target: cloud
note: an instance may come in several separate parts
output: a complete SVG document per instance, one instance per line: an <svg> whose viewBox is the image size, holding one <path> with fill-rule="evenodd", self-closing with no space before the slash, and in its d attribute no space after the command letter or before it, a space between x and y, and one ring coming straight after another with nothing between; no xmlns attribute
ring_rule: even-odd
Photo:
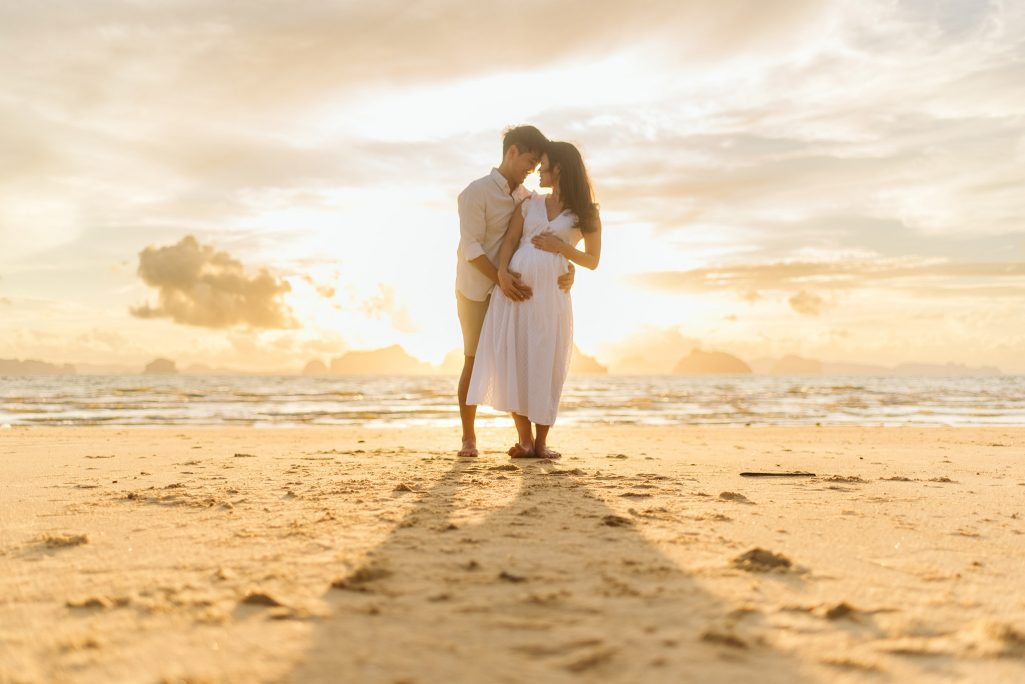
<svg viewBox="0 0 1025 684"><path fill-rule="evenodd" d="M793 309L800 314L810 316L817 316L821 313L824 302L822 298L815 294L806 290L802 290L797 294L789 298L788 302Z"/></svg>
<svg viewBox="0 0 1025 684"><path fill-rule="evenodd" d="M396 331L406 333L416 332L418 329L411 317L407 308L398 302L393 288L387 285L379 284L379 294L365 300L361 308L370 318L390 318L392 324Z"/></svg>
<svg viewBox="0 0 1025 684"><path fill-rule="evenodd" d="M631 282L647 287L669 291L702 293L731 291L752 302L752 294L764 291L785 291L802 290L811 285L820 290L847 290L872 287L910 291L938 293L947 289L999 285L1002 293L1021 297L1025 292L1025 280L1014 281L1009 279L1025 279L1025 262L974 262L964 263L907 258L903 259L864 259L859 261L791 262L710 267L676 272L664 272L634 275ZM813 294L806 292L796 297L803 309L794 308L802 313L810 313Z"/></svg>
<svg viewBox="0 0 1025 684"><path fill-rule="evenodd" d="M1006 116L974 115L949 116L919 111L903 111L905 104L891 106L888 95L878 95L879 102L852 112L818 104L815 114L793 109L765 94L764 115L777 121L737 122L724 94L712 92L706 98L719 102L723 110L709 114L703 124L716 132L684 135L675 131L695 124L668 119L653 135L657 142L629 138L619 144L612 167L594 170L604 205L629 207L634 215L686 240L696 237L695 226L707 226L724 235L741 231L753 246L780 238L793 243L801 235L789 228L812 224L820 241L836 237L830 221L838 216L897 223L920 237L954 234L984 236L1021 230L1020 217L1025 210L1025 200L1018 190L1025 181L1025 172L1014 153L1021 136L1020 116L1025 115L1025 104L1005 108Z"/></svg>
<svg viewBox="0 0 1025 684"><path fill-rule="evenodd" d="M412 5L395 0L374 3L260 2L228 7L183 1L160 7L117 0L96 0L86 12L72 2L0 7L0 55L8 66L0 77L8 101L0 106L0 145L20 178L40 179L18 194L64 199L49 211L55 223L137 223L140 214L203 230L189 221L219 222L267 209L252 200L286 189L328 193L334 188L393 182L460 188L477 161L467 149L496 148L497 130L486 140L477 129L417 141L353 139L334 124L360 114L359 102L404 95L416 87L434 104L438 85L522 73L527 82L545 82L548 69L621 54L638 58L622 81L654 73L654 95L640 105L630 98L567 110L558 101L539 107L538 122L558 135L579 135L588 146L606 206L627 208L630 221L651 221L666 231L685 230L699 220L725 234L745 230L755 247L777 235L781 216L813 218L821 228L840 210L904 222L921 230L1011 231L1025 209L1018 189L1025 180L1019 159L1007 159L1020 143L1025 61L1011 58L1022 17L998 3L824 3L808 0L699 2L656 0L639 9L614 0L528 1L510 15L500 3L435 2ZM522 47L509 65L464 57L489 52L494 35L480 26L501 25L503 41ZM763 58L743 61L753 51Z"/></svg>
<svg viewBox="0 0 1025 684"><path fill-rule="evenodd" d="M326 299L333 299L337 291L336 287L328 283L318 283L310 274L303 274L298 276L305 282L313 288L318 295ZM336 280L339 274L335 274Z"/></svg>
<svg viewBox="0 0 1025 684"><path fill-rule="evenodd" d="M642 286L699 293L729 292L754 303L731 328L803 336L823 323L814 317L781 316L783 331L757 317L803 291L819 296L842 316L864 315L850 327L872 333L878 304L948 306L952 313L1011 306L1023 288L1015 275L930 270L929 264L1017 259L1024 241L1025 118L1025 6L1004 0L870 0L858 1L655 0L637 5L611 0L524 1L513 14L498 2L271 2L225 3L56 0L44 3L0 3L0 270L16 268L18 327L53 318L36 301L49 296L56 270L69 330L82 304L124 315L138 281L101 280L97 274L130 243L129 255L149 245L170 245L186 234L220 245L247 264L274 264L275 282L311 271L305 263L343 262L348 279L362 285L357 299L338 278L334 300L299 291L276 296L278 313L319 300L328 314L296 313L320 334L343 327L348 335L392 335L446 293L443 276L410 290L408 267L383 276L395 292L375 291L378 275L359 273L379 239L448 269L455 192L496 161L500 128L523 120L582 145L607 219L607 265L593 277L604 286L633 271L662 271ZM653 307L637 317L656 326L688 320L688 332L714 339L711 317ZM495 36L515 49L512 59L491 60ZM160 298L136 314L175 316ZM179 292L184 307L202 308L217 325L223 319ZM719 303L710 297L691 301L696 312ZM877 287L863 298L837 293ZM162 328L134 321L156 337Z"/></svg>
<svg viewBox="0 0 1025 684"><path fill-rule="evenodd" d="M118 332L94 328L86 332L79 334L74 341L78 349L93 352L120 352L130 347L129 340Z"/></svg>
<svg viewBox="0 0 1025 684"><path fill-rule="evenodd" d="M288 283L275 277L264 268L255 275L247 274L243 264L227 253L200 243L190 234L174 245L165 247L148 247L139 254L138 276L148 285L158 289L158 304L154 306L147 304L131 309L131 315L141 318L169 318L181 324L210 328L228 328L238 326L268 329L298 327L290 309L282 300L283 295L292 289Z"/></svg>
<svg viewBox="0 0 1025 684"><path fill-rule="evenodd" d="M640 9L614 0L567 0L555 4L541 0L523 0L512 13L500 2L469 3L453 0L411 4L402 0L383 0L372 3L328 3L312 0L279 3L267 1L224 6L208 3L178 2L157 6L124 1L98 0L87 9L69 0L36 7L7 3L0 10L0 44L8 45L5 72L17 74L67 106L82 110L109 106L111 99L133 91L140 107L283 109L376 84L401 85L475 75L499 69L531 69L576 56L602 54L634 46L639 37L655 35L666 41L681 58L721 58L780 42L822 13L818 0L778 0L772 3L726 0L711 4L695 0L651 0ZM492 54L496 39L515 49L513 63L471 57Z"/></svg>

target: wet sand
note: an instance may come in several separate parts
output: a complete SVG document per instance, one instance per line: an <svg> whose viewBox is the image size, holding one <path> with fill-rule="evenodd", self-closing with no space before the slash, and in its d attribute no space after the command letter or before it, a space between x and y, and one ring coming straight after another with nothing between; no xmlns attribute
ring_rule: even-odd
<svg viewBox="0 0 1025 684"><path fill-rule="evenodd" d="M0 683L12 682L581 682L739 682L1024 681L1025 662L1025 429L711 428L586 428L556 428L551 445L566 455L558 462L512 461L503 454L512 430L483 430L480 460L454 459L452 429L9 429L0 431ZM799 471L815 477L747 478L741 471Z"/></svg>

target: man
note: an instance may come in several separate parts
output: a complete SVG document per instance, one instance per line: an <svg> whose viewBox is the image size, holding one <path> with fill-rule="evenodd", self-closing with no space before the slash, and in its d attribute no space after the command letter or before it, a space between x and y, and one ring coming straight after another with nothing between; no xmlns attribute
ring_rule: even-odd
<svg viewBox="0 0 1025 684"><path fill-rule="evenodd" d="M470 183L458 197L460 239L457 251L456 291L457 307L464 342L464 363L458 386L458 398L462 428L462 448L457 454L461 457L477 457L479 452L476 447L475 422L476 406L465 404L477 347L492 290L498 279L497 264L499 251L513 213L530 193L521 184L537 167L548 141L538 129L532 126L520 126L508 129L503 136L503 159L500 166L492 169L491 173ZM520 301L530 298L532 292L516 273L512 273L514 298ZM559 286L567 292L572 285L575 271L570 263L570 271L559 278Z"/></svg>

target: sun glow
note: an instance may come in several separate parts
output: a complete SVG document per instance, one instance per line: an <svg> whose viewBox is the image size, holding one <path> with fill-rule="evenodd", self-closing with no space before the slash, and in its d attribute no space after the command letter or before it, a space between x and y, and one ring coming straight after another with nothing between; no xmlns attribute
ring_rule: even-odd
<svg viewBox="0 0 1025 684"><path fill-rule="evenodd" d="M577 346L615 369L622 358L647 354L646 337L679 356L695 342L754 358L789 353L862 363L961 363L1021 370L1022 157L1021 36L1025 15L1009 3L786 2L763 6L730 0L719 3L661 3L644 11L614 3L585 16L555 5L546 16L506 17L507 57L479 27L484 5L402 8L385 3L295 3L258 11L197 2L166 14L142 6L68 15L55 25L40 8L6 14L0 28L12 67L2 71L0 211L0 357L138 367L159 355L189 363L253 370L293 369L352 350L399 345L434 364L461 345L453 298L458 192L500 162L500 132L509 125L532 122L552 138L578 143L596 185L604 223L602 260L595 273L580 268L573 293ZM271 284L257 302L275 315L242 317L215 310L230 301L253 307L225 281L172 288L187 269L165 273L164 288L182 297L176 319L139 274L141 252L177 245L187 236L232 260L244 290ZM580 20L568 34L550 18Z"/></svg>

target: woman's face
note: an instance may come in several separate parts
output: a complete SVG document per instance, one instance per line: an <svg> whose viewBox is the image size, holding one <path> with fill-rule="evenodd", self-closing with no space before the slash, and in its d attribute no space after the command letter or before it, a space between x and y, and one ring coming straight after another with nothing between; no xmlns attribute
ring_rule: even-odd
<svg viewBox="0 0 1025 684"><path fill-rule="evenodd" d="M558 180L559 174L558 167L553 168L547 155L545 153L541 158L539 173L540 173L540 187L552 188Z"/></svg>

